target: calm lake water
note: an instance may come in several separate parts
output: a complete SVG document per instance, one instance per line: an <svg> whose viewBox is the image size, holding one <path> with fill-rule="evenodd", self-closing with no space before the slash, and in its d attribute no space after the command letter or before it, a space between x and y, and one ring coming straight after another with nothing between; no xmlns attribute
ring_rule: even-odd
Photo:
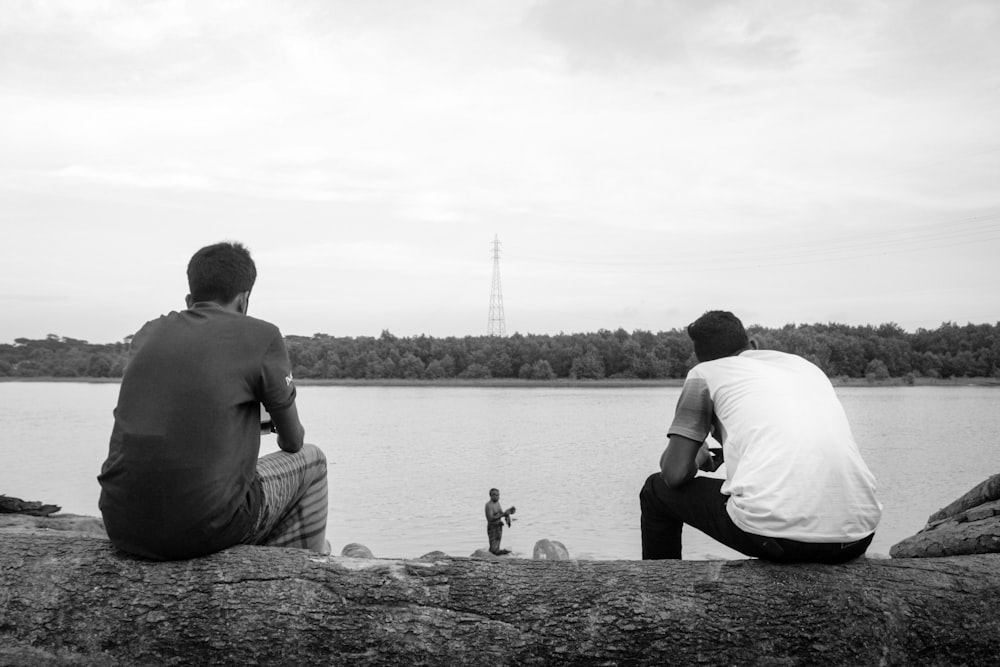
<svg viewBox="0 0 1000 667"><path fill-rule="evenodd" d="M657 468L679 387L626 388L348 387L304 386L299 388L299 408L309 441L321 446L330 460L330 513L328 536L336 553L351 541L367 545L377 557L416 557L435 549L463 557L486 545L483 509L490 486L501 489L501 505L518 507L513 527L504 531L503 546L530 557L535 541L546 538L563 542L575 558L638 559L640 555L638 492L646 476ZM927 516L1000 469L1000 389L987 387L861 387L837 389L866 460L877 478L885 515L869 553L887 554L891 545L921 528ZM62 505L64 512L98 515L96 475L106 455L118 385L114 384L0 382L0 493ZM691 529L686 529L685 558L742 557ZM277 449L272 435L262 443L262 454Z"/></svg>

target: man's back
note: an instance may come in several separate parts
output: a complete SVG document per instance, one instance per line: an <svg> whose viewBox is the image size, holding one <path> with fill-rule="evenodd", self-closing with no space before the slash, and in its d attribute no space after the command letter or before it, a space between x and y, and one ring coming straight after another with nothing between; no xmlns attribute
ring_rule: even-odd
<svg viewBox="0 0 1000 667"><path fill-rule="evenodd" d="M222 309L213 303L198 303L185 312L173 313L148 323L133 339L134 350L122 382L108 458L99 477L102 487L100 506L110 538L125 551L152 558L183 558L212 552L239 542L255 524L260 492L253 484L259 445L260 403L276 411L289 405L296 397L287 374L288 362L279 330L271 324Z"/></svg>
<svg viewBox="0 0 1000 667"><path fill-rule="evenodd" d="M834 541L861 538L874 530L880 515L873 476L861 458L842 407L831 384L819 368L797 356L774 351L748 350L740 354L698 364L689 375L684 392L698 395L694 403L707 401L715 418L715 427L724 444L727 477L721 492L730 496L728 511L735 524L749 533L808 541Z"/></svg>
<svg viewBox="0 0 1000 667"><path fill-rule="evenodd" d="M761 350L732 311L710 310L686 327L699 363L686 376L668 433L669 442L660 460L660 470L647 478L640 493L642 547L643 559L682 558L682 526L690 525L745 555L780 562L842 563L861 556L871 542L882 511L875 495L875 481L857 449L845 413L830 383L820 369L797 355ZM716 456L709 451L709 435L722 443L726 479L698 476L698 470L715 470Z"/></svg>

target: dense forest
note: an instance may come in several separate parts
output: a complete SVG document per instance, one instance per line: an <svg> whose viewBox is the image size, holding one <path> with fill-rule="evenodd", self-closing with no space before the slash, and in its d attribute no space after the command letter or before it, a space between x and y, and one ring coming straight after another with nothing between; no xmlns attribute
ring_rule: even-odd
<svg viewBox="0 0 1000 667"><path fill-rule="evenodd" d="M384 330L379 337L287 336L286 341L295 377L322 379L469 379L514 378L530 380L571 379L682 379L695 361L690 341L683 330L655 332L617 330L575 334L447 337L398 337ZM821 367L832 378L865 378L875 381L899 378L912 383L916 378L1000 377L1000 325L945 323L933 330L920 329L912 334L891 323L878 326L852 326L837 324L787 325L776 330L753 325L749 331L762 348L798 353ZM42 340L19 338L12 344L0 344L0 377L120 378L127 362L128 341L101 345L51 334Z"/></svg>

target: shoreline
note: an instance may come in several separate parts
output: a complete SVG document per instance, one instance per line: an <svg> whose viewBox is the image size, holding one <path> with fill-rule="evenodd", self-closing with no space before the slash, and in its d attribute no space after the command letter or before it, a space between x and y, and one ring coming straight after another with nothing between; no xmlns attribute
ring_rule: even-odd
<svg viewBox="0 0 1000 667"><path fill-rule="evenodd" d="M391 387L395 386L408 387L532 388L622 388L679 387L683 385L683 379L656 379L610 378L595 380L556 379L550 380L526 380L514 378L474 379L449 378L445 379L403 379L399 378L369 379L300 378L294 381L299 386ZM944 387L966 387L971 386L1000 387L1000 379L991 377L955 378L948 379L917 377L910 381L906 378L892 378L872 382L864 378L829 378L834 387L919 387L923 386ZM26 377L0 376L0 382L105 384L110 383L120 383L121 378L81 377Z"/></svg>

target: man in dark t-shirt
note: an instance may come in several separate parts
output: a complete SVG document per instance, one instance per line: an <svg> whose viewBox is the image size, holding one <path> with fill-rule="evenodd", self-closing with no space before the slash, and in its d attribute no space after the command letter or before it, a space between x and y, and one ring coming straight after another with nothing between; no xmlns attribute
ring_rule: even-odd
<svg viewBox="0 0 1000 667"><path fill-rule="evenodd" d="M241 543L299 547L324 552L327 503L326 482L327 463L321 450L304 442L304 431L298 416L289 359L280 331L272 324L245 315L257 271L248 251L240 244L221 243L198 250L188 265L188 310L174 312L147 323L132 339L130 358L121 385L108 456L98 477L101 487L100 507L111 542L126 552L151 559L168 560L201 556ZM281 451L259 459L262 405L271 417Z"/></svg>

